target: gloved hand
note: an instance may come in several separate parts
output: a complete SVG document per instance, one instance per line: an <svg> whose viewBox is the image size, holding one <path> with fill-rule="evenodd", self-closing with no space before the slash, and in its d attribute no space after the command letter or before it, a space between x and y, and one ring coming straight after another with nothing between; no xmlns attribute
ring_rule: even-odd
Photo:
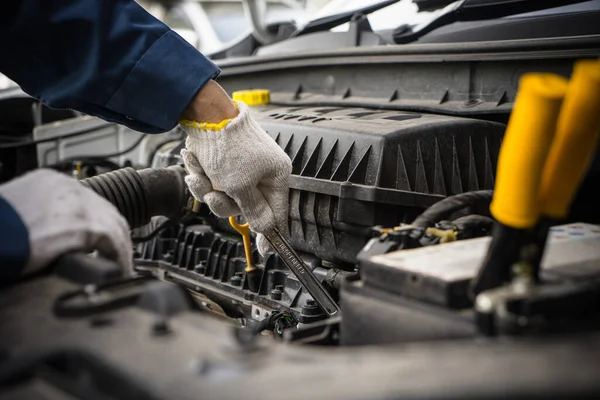
<svg viewBox="0 0 600 400"><path fill-rule="evenodd" d="M222 129L214 124L187 123L182 127L187 131L186 148L181 153L189 174L185 180L195 198L206 203L215 214L221 217L243 215L252 230L258 233L265 233L276 226L283 235L287 234L288 204L288 182L292 169L291 160L277 144L251 117L247 106L241 102L237 102L239 115L227 123ZM258 250L263 255L269 250L270 246L262 234L257 237Z"/></svg>
<svg viewBox="0 0 600 400"><path fill-rule="evenodd" d="M78 251L90 252L97 250L102 255L117 262L128 270L132 259L132 246L127 222L113 205L76 180L55 171L44 169L39 169L0 186L0 194L17 212L28 229L30 248L30 256L23 272L25 274L42 269L63 253Z"/></svg>

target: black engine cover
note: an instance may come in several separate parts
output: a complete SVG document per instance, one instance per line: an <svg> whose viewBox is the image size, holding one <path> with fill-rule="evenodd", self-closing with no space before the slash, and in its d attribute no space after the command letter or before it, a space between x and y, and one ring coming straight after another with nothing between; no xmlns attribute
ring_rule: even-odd
<svg viewBox="0 0 600 400"><path fill-rule="evenodd" d="M297 249L308 252L328 261L355 263L357 254L366 242L365 228L377 225L391 226L403 222L409 222L425 208L445 196L468 191L493 188L496 161L504 129L502 124L478 120L446 116L353 108L277 108L272 106L257 110L254 114L258 121L288 154L293 163L290 198L290 243Z"/></svg>
<svg viewBox="0 0 600 400"><path fill-rule="evenodd" d="M263 128L270 134L292 159L293 173L290 183L290 243L297 249L331 262L355 264L357 254L367 241L370 227L377 225L391 226L403 222L409 222L427 207L448 195L475 190L493 188L496 162L505 125L499 123L458 117L356 108L316 107L286 108L270 106L252 108L253 115ZM163 157L164 165L176 162L172 155Z"/></svg>

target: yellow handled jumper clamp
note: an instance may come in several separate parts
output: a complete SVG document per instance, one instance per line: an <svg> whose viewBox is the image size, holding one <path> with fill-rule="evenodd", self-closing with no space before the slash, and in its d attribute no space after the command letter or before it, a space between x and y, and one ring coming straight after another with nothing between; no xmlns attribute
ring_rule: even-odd
<svg viewBox="0 0 600 400"><path fill-rule="evenodd" d="M600 132L600 60L582 60L576 62L570 80L553 74L526 74L521 78L519 90L499 155L494 196L490 209L497 221L488 253L473 286L474 294L502 285L511 279L511 268L518 263L529 265L532 280L537 282L539 277L539 266L550 226L567 215L576 192L594 155Z"/></svg>

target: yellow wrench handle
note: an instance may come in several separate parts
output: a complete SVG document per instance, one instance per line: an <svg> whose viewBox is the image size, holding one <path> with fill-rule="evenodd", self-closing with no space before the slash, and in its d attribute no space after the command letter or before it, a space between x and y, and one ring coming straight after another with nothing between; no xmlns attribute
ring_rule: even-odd
<svg viewBox="0 0 600 400"><path fill-rule="evenodd" d="M575 194L594 155L600 134L600 60L580 60L575 64L558 120L556 134L548 155L541 182L540 194L541 212L545 216L557 219L566 218Z"/></svg>
<svg viewBox="0 0 600 400"><path fill-rule="evenodd" d="M490 208L492 215L501 223L512 228L523 229L534 227L540 217L539 192L540 182L543 169L556 129L556 124L561 105L567 89L567 80L559 75L544 73L527 73L522 76L519 83L519 89L502 144L498 161L494 196Z"/></svg>
<svg viewBox="0 0 600 400"><path fill-rule="evenodd" d="M246 272L251 272L256 268L253 263L251 243L250 229L248 224L239 224L233 215L232 217L229 217L229 222L232 227L238 232L242 235L245 253L247 263Z"/></svg>

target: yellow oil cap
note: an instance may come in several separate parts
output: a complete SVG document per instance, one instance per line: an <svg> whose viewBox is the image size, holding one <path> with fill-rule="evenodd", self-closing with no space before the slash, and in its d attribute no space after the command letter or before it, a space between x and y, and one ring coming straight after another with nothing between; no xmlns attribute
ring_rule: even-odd
<svg viewBox="0 0 600 400"><path fill-rule="evenodd" d="M248 105L262 105L270 103L270 91L263 89L256 89L252 90L247 90L237 91L233 92L232 96L233 100L241 101Z"/></svg>

